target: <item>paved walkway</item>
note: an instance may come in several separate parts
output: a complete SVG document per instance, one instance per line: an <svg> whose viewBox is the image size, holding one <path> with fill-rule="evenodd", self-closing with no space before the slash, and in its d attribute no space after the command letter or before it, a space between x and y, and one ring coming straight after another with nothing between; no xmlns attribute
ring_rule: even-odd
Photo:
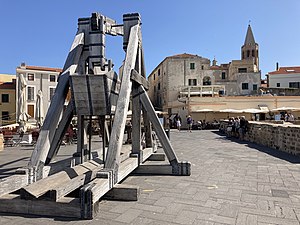
<svg viewBox="0 0 300 225"><path fill-rule="evenodd" d="M187 177L171 176L129 176L124 183L140 185L141 193L138 202L101 201L98 217L91 221L83 221L58 218L39 218L27 216L0 215L0 224L14 225L25 224L92 224L111 224L115 225L128 224L155 224L159 225L170 224L235 224L239 225L246 224L257 224L261 225L272 224L280 224L284 225L295 224L299 225L300 215L300 159L277 151L245 142L239 142L234 139L230 140L212 131L196 131L192 133L171 131L171 141L180 160L189 160L192 164L192 175ZM20 159L19 164L25 160L21 153L27 150L19 150L19 156L13 159L9 154L9 150L0 153L0 170L5 169L9 162ZM3 160L7 156L6 165L3 166Z"/></svg>

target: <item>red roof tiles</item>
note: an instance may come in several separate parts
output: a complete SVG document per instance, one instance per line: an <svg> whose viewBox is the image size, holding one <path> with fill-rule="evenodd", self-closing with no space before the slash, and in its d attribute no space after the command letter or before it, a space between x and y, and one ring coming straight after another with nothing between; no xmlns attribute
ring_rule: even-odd
<svg viewBox="0 0 300 225"><path fill-rule="evenodd" d="M269 72L268 74L272 75L277 74L289 74L296 73L300 73L300 66L296 66L294 67L281 67L276 71Z"/></svg>
<svg viewBox="0 0 300 225"><path fill-rule="evenodd" d="M31 70L38 70L45 71L58 72L62 72L62 69L58 68L41 67L39 66L32 66L26 65L25 68Z"/></svg>

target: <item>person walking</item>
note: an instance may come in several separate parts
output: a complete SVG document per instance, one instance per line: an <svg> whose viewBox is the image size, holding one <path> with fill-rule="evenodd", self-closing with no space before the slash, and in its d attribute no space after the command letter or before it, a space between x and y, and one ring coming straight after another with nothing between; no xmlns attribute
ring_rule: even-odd
<svg viewBox="0 0 300 225"><path fill-rule="evenodd" d="M189 114L187 118L188 132L192 132L192 125L193 121L191 116Z"/></svg>
<svg viewBox="0 0 300 225"><path fill-rule="evenodd" d="M179 132L181 128L181 120L178 118L176 122L176 125Z"/></svg>

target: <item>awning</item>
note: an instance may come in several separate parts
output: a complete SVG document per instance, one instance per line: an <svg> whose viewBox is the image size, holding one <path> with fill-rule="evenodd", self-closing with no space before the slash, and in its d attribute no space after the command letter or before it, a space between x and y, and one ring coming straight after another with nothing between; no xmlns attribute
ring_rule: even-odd
<svg viewBox="0 0 300 225"><path fill-rule="evenodd" d="M278 107L280 108L275 108L270 111L300 111L300 108L290 107Z"/></svg>

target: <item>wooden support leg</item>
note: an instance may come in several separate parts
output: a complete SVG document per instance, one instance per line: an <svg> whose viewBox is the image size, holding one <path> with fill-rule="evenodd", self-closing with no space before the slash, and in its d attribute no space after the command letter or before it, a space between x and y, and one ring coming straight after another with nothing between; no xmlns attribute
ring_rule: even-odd
<svg viewBox="0 0 300 225"><path fill-rule="evenodd" d="M130 29L130 33L126 57L124 65L122 80L122 84L120 89L118 101L117 102L115 114L113 126L111 133L108 151L107 158L105 164L105 168L114 169L114 180L117 181L118 172L117 172L119 168L121 147L123 143L124 132L127 115L127 110L129 105L131 89L132 87L132 83L130 79L131 70L135 67L137 51L138 47L138 39L139 23Z"/></svg>
<svg viewBox="0 0 300 225"><path fill-rule="evenodd" d="M132 111L132 152L133 154L137 154L139 158L139 162L142 162L141 142L141 105L139 97L139 95L134 95L138 93L138 85L134 83L133 85L133 89L132 93L133 95L132 104L133 102Z"/></svg>
<svg viewBox="0 0 300 225"><path fill-rule="evenodd" d="M179 163L176 155L166 134L157 116L149 98L144 88L140 85L139 89L139 93L141 93L141 94L140 98L143 106L146 110L150 120L151 121L159 139L163 147L163 149L172 167L173 172L171 172L175 175L190 175L190 168L191 166L189 162L183 163Z"/></svg>

